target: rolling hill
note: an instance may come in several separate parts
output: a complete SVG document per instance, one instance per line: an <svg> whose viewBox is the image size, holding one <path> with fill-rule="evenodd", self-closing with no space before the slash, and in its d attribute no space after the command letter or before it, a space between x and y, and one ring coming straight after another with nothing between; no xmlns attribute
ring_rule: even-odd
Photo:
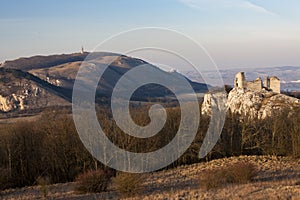
<svg viewBox="0 0 300 200"><path fill-rule="evenodd" d="M11 61L7 61L1 65L1 70L2 74L0 78L4 84L1 88L0 94L3 99L0 104L0 110L3 112L10 112L16 110L26 110L35 108L48 107L50 103L44 103L50 101L52 105L70 105L73 86L79 68L89 53L74 53L68 54L44 56L35 56L28 58L21 58ZM182 75L176 72L167 72L162 70L155 66L150 64L143 60L113 53L101 52L90 54L88 58L98 63L103 64L111 63L105 71L98 85L96 97L96 102L100 98L110 98L112 92L114 87L120 78L127 72L134 68L144 64L148 64L149 70L160 73L176 82ZM174 94L171 91L160 85L154 84L149 84L139 88L134 94L132 99L146 101L150 98L159 98L170 97ZM207 91L208 86L205 84L194 82L186 78L196 92L203 93ZM33 93L38 90L42 90L45 95L40 97ZM9 102L16 105L7 106L5 102Z"/></svg>

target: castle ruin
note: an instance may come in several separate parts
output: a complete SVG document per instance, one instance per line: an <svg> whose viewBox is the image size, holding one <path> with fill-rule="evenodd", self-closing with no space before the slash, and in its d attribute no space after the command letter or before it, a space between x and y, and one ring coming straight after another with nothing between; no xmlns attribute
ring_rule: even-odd
<svg viewBox="0 0 300 200"><path fill-rule="evenodd" d="M280 79L274 76L270 77L267 77L263 82L261 78L258 78L252 81L248 81L246 80L244 72L239 72L238 74L237 72L234 82L234 86L235 88L246 89L251 90L249 91L259 92L263 90L272 91L276 93L280 93Z"/></svg>

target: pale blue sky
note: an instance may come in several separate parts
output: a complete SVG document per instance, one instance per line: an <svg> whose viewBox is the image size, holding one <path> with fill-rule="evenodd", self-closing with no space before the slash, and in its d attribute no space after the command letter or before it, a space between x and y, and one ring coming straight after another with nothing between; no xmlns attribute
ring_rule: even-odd
<svg viewBox="0 0 300 200"><path fill-rule="evenodd" d="M277 66L288 65L295 65L300 66L299 56L300 52L300 0L253 0L249 1L243 0L153 0L149 1L135 0L52 0L29 0L25 1L9 0L1 0L0 23L0 61L39 54L45 55L49 54L78 52L82 44L88 50L93 49L100 42L116 33L138 27L149 26L169 28L179 31L193 38L204 46L209 52L220 68Z"/></svg>

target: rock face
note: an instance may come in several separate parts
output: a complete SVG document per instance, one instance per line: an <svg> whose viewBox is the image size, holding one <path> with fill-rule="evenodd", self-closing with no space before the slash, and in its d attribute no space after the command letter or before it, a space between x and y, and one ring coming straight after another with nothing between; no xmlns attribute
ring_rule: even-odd
<svg viewBox="0 0 300 200"><path fill-rule="evenodd" d="M213 110L213 107L218 110L222 110L222 106L224 106L225 108L227 101L226 103L227 95L223 92L216 92L214 93L208 93L204 95L204 100L202 106L202 114L206 114L211 115Z"/></svg>
<svg viewBox="0 0 300 200"><path fill-rule="evenodd" d="M6 112L17 109L24 110L24 102L25 96L18 96L14 94L11 95L7 97L4 97L0 95L0 109L1 111Z"/></svg>
<svg viewBox="0 0 300 200"><path fill-rule="evenodd" d="M42 80L27 73L19 70L0 68L0 113L3 112L5 113L15 111L25 111L39 109L44 108L48 106L59 105L64 105L69 104L67 100L57 95L58 92L55 87Z"/></svg>
<svg viewBox="0 0 300 200"><path fill-rule="evenodd" d="M228 95L226 106L226 109L230 112L253 118L263 119L267 117L271 116L275 113L285 108L292 110L296 106L300 106L300 100L295 98L280 94L268 91L254 92L254 91L237 88L233 88ZM206 114L211 115L211 108L212 102L210 94L205 94L204 101L202 105L202 114Z"/></svg>
<svg viewBox="0 0 300 200"><path fill-rule="evenodd" d="M57 105L65 105L69 104L66 101L44 89L33 83L29 84L31 85L21 85L15 92L17 93L12 93L7 96L4 96L0 95L0 111L3 112L19 111L32 110L43 108L50 106Z"/></svg>

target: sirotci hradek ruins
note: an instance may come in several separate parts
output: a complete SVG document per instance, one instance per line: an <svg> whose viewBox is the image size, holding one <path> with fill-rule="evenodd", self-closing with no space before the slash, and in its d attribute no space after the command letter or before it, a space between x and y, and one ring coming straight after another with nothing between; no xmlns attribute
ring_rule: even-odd
<svg viewBox="0 0 300 200"><path fill-rule="evenodd" d="M260 78L258 78L252 81L247 81L245 77L245 73L244 72L240 72L236 74L234 82L234 86L235 88L246 89L256 92L260 92L264 90L276 92L274 93L280 93L280 80L279 78L274 76L268 77L264 81Z"/></svg>

